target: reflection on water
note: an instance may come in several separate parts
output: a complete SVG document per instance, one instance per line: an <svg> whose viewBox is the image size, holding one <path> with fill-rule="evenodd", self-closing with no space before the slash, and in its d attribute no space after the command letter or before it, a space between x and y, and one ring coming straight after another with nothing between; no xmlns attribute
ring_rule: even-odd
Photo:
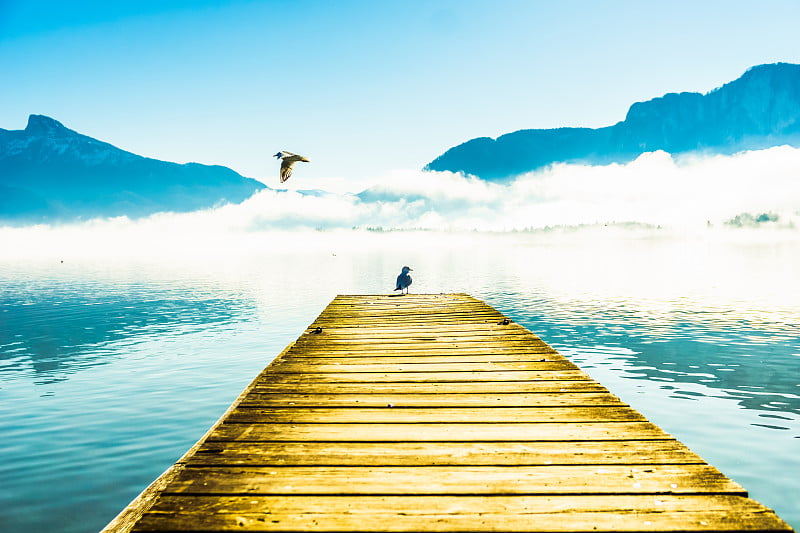
<svg viewBox="0 0 800 533"><path fill-rule="evenodd" d="M637 242L632 248L612 250L612 255L570 250L562 263L571 262L566 276L547 268L535 268L545 275L529 289L497 297L486 295L500 307L508 307L551 343L571 352L584 367L613 364L620 369L628 369L628 378L670 382L674 396L693 397L679 386L685 383L698 384L736 399L742 408L786 411L794 415L800 414L800 308L793 296L800 293L800 279L786 268L800 260L800 249L793 245L769 249L704 243L669 242ZM613 272L598 273L598 265L613 260Z"/></svg>
<svg viewBox="0 0 800 533"><path fill-rule="evenodd" d="M695 397L696 393L685 392L680 385L687 383L703 385L709 389L723 391L726 397L736 400L743 408L787 411L800 416L800 392L798 375L800 340L800 323L775 323L770 329L763 323L752 324L747 318L747 311L742 312L725 327L720 317L712 317L713 326L704 322L708 312L698 312L694 321L685 315L666 326L666 316L649 325L633 312L626 316L621 313L597 313L593 324L575 325L554 321L549 317L536 317L522 311L519 320L535 322L541 335L548 337L551 343L573 353L573 360L585 368L606 364L628 369L629 377L656 382L670 382L674 397ZM624 346L624 353L615 353L620 346Z"/></svg>
<svg viewBox="0 0 800 533"><path fill-rule="evenodd" d="M193 291L140 283L126 283L48 284L38 280L15 280L8 281L0 305L0 372L31 371L37 384L64 379L70 374L89 366L109 363L122 354L119 348L145 342L165 335L178 336L215 329L251 318L255 303L244 298L197 294Z"/></svg>
<svg viewBox="0 0 800 533"><path fill-rule="evenodd" d="M268 238L250 243L240 254L109 261L100 257L0 261L0 425L6 438L0 444L0 530L85 532L99 529L182 453L205 431L263 366L302 331L336 293L390 293L400 265L413 266L415 292L467 292L485 300L535 332L639 410L751 490L751 494L798 527L800 493L794 475L800 467L800 304L794 300L800 284L793 271L800 254L794 243L755 246L714 240L623 237L588 239L567 235L362 235L356 240L323 234L302 237L303 246L276 248Z"/></svg>

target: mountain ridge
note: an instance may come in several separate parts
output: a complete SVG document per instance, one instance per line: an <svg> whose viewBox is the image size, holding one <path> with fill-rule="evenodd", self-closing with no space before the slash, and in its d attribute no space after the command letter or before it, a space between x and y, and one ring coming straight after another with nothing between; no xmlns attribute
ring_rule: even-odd
<svg viewBox="0 0 800 533"><path fill-rule="evenodd" d="M36 114L30 115L25 130L0 130L0 223L18 223L65 222L89 218L119 216L139 217L165 211L187 212L223 204L241 202L266 186L256 180L244 177L227 167L194 163L178 164L141 156L69 129L53 118Z"/></svg>
<svg viewBox="0 0 800 533"><path fill-rule="evenodd" d="M741 77L705 94L692 92L672 93L631 105L624 120L613 125L599 128L580 128L526 129L505 134L496 138L478 137L451 148L425 166L423 170L459 172L489 180L501 180L559 163L605 164L630 162L643 153L660 150L673 154L696 152L718 154L730 154L746 150L762 149L783 144L800 147L800 65L785 63L752 66Z"/></svg>

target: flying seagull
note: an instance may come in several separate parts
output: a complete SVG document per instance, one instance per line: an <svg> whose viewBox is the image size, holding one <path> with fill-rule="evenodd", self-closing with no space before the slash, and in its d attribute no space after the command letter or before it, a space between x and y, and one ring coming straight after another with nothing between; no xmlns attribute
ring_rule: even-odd
<svg viewBox="0 0 800 533"><path fill-rule="evenodd" d="M412 279L408 272L412 270L409 266L403 266L401 274L397 277L396 288L393 290L400 290L402 295L404 290L407 295L408 292L408 288L412 283Z"/></svg>
<svg viewBox="0 0 800 533"><path fill-rule="evenodd" d="M299 161L306 162L310 162L310 160L302 156L286 151L281 151L274 155L281 161L280 174L280 182L282 183L289 179L292 173L292 168L295 163Z"/></svg>

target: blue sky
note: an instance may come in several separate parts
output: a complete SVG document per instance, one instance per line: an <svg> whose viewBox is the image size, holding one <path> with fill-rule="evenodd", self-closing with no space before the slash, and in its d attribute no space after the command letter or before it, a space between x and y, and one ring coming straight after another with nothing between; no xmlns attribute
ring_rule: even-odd
<svg viewBox="0 0 800 533"><path fill-rule="evenodd" d="M281 148L307 155L313 162L295 170L292 187L353 188L390 178L392 169L418 169L449 147L478 136L495 136L520 129L571 126L601 127L623 119L630 104L675 91L708 91L740 76L751 65L781 61L800 63L800 40L796 39L800 2L771 0L754 2L680 0L671 2L562 0L422 1L80 1L0 0L0 70L2 77L0 128L23 129L29 113L47 114L71 128L142 155L171 161L221 164L277 187L277 164L270 156Z"/></svg>

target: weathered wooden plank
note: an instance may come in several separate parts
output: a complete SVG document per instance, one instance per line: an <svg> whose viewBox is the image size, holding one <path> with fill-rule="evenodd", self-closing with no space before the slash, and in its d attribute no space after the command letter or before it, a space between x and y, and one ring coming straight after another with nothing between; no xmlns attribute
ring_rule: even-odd
<svg viewBox="0 0 800 533"><path fill-rule="evenodd" d="M491 323L500 325L501 322L512 321L499 312L476 308L468 309L444 309L438 310L431 308L409 309L378 309L361 312L356 308L339 310L335 312L325 313L319 316L314 323L328 321L345 324L363 320L368 324L380 323L392 326L414 324L427 325L444 324L456 321L460 323Z"/></svg>
<svg viewBox="0 0 800 533"><path fill-rule="evenodd" d="M396 307L408 306L413 307L428 305L433 305L441 307L450 307L462 305L477 307L483 306L488 307L486 303L465 294L442 293L444 294L422 294L406 295L399 299L378 294L370 295L339 295L326 307L325 312L335 309L353 306L359 309L365 308Z"/></svg>
<svg viewBox="0 0 800 533"><path fill-rule="evenodd" d="M456 313L473 315L478 313L501 314L497 310L487 305L483 305L479 302L455 302L451 304L439 302L423 302L419 301L413 302L394 302L387 305L354 303L350 305L337 302L324 310L321 316L338 316L352 314L359 316L376 316L382 313L389 314L401 321L399 314L412 316L426 314L439 314Z"/></svg>
<svg viewBox="0 0 800 533"><path fill-rule="evenodd" d="M462 308L466 307L477 308L487 308L494 309L484 302L468 295L446 294L437 295L423 294L406 296L401 299L388 298L384 295L340 295L330 302L323 312L326 313L345 308L365 309L392 308L423 308L431 306L437 309L446 308Z"/></svg>
<svg viewBox="0 0 800 533"><path fill-rule="evenodd" d="M333 345L308 343L294 344L291 355L301 351L310 352L367 352L378 356L383 352L396 351L439 352L446 350L450 353L483 353L487 354L508 352L517 353L521 352L534 353L554 353L547 350L546 345L535 345L524 342L515 342L493 343L489 341L485 342L457 343L436 342L426 343L422 342L406 343L388 343L380 345L367 343Z"/></svg>
<svg viewBox="0 0 800 533"><path fill-rule="evenodd" d="M495 343L489 341L483 342L463 342L459 343L414 341L416 342L394 342L380 343L374 342L354 343L326 343L318 342L295 343L288 354L289 358L306 354L336 357L346 353L354 353L372 356L383 356L402 355L406 356L421 355L434 355L459 357L465 355L522 354L543 354L555 357L563 357L545 344L539 345L523 341Z"/></svg>
<svg viewBox="0 0 800 533"><path fill-rule="evenodd" d="M429 394L419 393L355 393L323 394L286 392L270 393L253 392L239 405L243 407L334 407L338 406L383 407L390 405L397 407L484 407L489 406L515 407L600 406L626 405L615 396L609 393L585 392L570 393L566 392L550 393L500 393L494 394L472 393Z"/></svg>
<svg viewBox="0 0 800 533"><path fill-rule="evenodd" d="M433 322L423 323L415 325L408 325L405 321L395 324L379 324L367 325L361 320L345 323L338 321L332 320L325 326L321 325L324 335L334 335L379 336L388 335L392 336L444 334L448 335L453 334L458 335L463 334L487 336L500 332L507 334L522 334L535 339L541 339L538 335L518 324L513 322L502 324L502 320L496 321L471 322L463 321L452 324ZM311 326L302 334L311 334L317 326Z"/></svg>
<svg viewBox="0 0 800 533"><path fill-rule="evenodd" d="M471 306L451 307L422 306L411 308L370 308L354 306L349 308L342 308L331 311L325 311L315 318L314 322L331 322L335 325L352 323L358 320L364 320L367 325L384 325L388 327L406 327L411 324L422 327L436 327L450 322L457 318L462 324L488 324L502 326L514 324L513 320L496 310Z"/></svg>
<svg viewBox="0 0 800 533"><path fill-rule="evenodd" d="M339 327L344 327L361 322L368 326L387 326L402 325L406 327L411 326L425 326L431 324L462 324L467 323L482 324L495 324L500 325L509 319L499 313L475 311L469 312L433 312L427 313L410 310L399 320L403 322L396 322L402 311L381 313L377 312L369 315L351 314L340 313L342 314L321 316L311 324L316 327L320 326L324 328L326 323L332 323Z"/></svg>
<svg viewBox="0 0 800 533"><path fill-rule="evenodd" d="M428 356L435 357L448 356L454 358L473 355L498 355L511 354L538 355L550 358L559 358L564 357L551 350L553 348L524 346L483 346L461 347L457 351L443 346L424 348L407 348L400 350L369 350L343 349L329 350L322 347L311 348L307 347L293 347L290 353L292 358L325 356L323 357L373 357L377 356L384 357L417 357Z"/></svg>
<svg viewBox="0 0 800 533"><path fill-rule="evenodd" d="M473 318L466 316L454 316L446 318L436 317L422 317L417 320L410 319L403 322L403 327L424 328L432 323L436 323L441 326L447 326L460 327L466 324L483 325L498 325L507 318L498 315ZM363 326L368 328L377 327L392 327L390 318L362 318L355 317L347 319L341 319L319 320L310 324L311 328L321 327L323 331L331 327L351 329L355 331Z"/></svg>
<svg viewBox="0 0 800 533"><path fill-rule="evenodd" d="M407 316L414 316L416 310L422 313L452 313L456 312L469 313L479 312L490 313L500 313L500 311L480 301L453 301L449 302L437 301L414 301L385 303L380 301L380 296L371 303L349 303L340 301L338 296L321 312L320 316L328 316L346 313L368 316L372 316L376 313L385 312L394 312L396 317L400 319L398 315Z"/></svg>
<svg viewBox="0 0 800 533"><path fill-rule="evenodd" d="M387 352L399 352L407 351L422 352L432 352L443 349L450 350L452 354L456 351L474 349L473 353L491 353L496 350L507 351L516 351L531 350L530 343L520 342L496 343L498 344L476 342L470 343L440 343L408 342L410 343L360 344L327 344L305 343L295 344L290 355L303 351L309 352L314 351L321 351L332 354L339 352L359 352L380 355Z"/></svg>
<svg viewBox="0 0 800 533"><path fill-rule="evenodd" d="M462 339L487 340L525 340L535 342L542 342L539 337L520 327L514 326L483 325L479 328L474 327L467 330L458 327L416 328L391 328L385 327L375 328L340 329L333 327L323 328L321 332L314 334L315 328L310 328L300 339L323 340L345 342L375 340L379 342L390 340L404 340L413 339L426 341L439 339L454 340Z"/></svg>
<svg viewBox="0 0 800 533"><path fill-rule="evenodd" d="M274 383L307 383L312 382L321 383L325 382L334 383L357 382L383 383L392 382L396 383L439 382L524 381L558 380L556 381L575 380L588 381L592 379L584 372L577 370L568 370L536 371L520 370L516 371L464 371L442 372L364 372L314 373L294 374L270 373L262 380Z"/></svg>
<svg viewBox="0 0 800 533"><path fill-rule="evenodd" d="M457 306L427 306L421 305L404 308L399 308L371 306L367 309L356 307L332 309L320 315L318 319L325 320L334 319L338 320L349 319L383 319L390 323L406 323L413 320L420 321L425 318L459 318L469 322L498 319L498 322L506 317L498 311L480 306L461 305Z"/></svg>
<svg viewBox="0 0 800 533"><path fill-rule="evenodd" d="M347 341L343 340L339 341L326 339L323 334L318 335L310 334L307 339L298 340L294 346L298 348L314 348L323 347L327 350L347 349L370 350L405 350L414 349L421 350L445 346L451 349L476 347L477 348L507 347L512 348L530 348L534 343L517 334L514 338L497 338L483 340L477 337L457 337L445 338L441 337L429 340L424 337L416 337L405 339L398 338L381 341L367 339L363 342ZM544 349L544 344L539 345Z"/></svg>
<svg viewBox="0 0 800 533"><path fill-rule="evenodd" d="M481 300L475 299L467 293L420 293L408 294L400 296L395 293L388 296L386 294L376 293L374 294L356 294L338 295L331 303L338 305L344 305L350 302L355 302L360 304L379 305L396 305L410 301L416 304L419 302L435 302L445 304L451 304L455 302L462 301L476 305L482 304L487 305ZM400 300L393 300L396 296Z"/></svg>
<svg viewBox="0 0 800 533"><path fill-rule="evenodd" d="M208 437L208 441L321 441L386 442L429 442L472 441L476 442L551 441L641 440L673 438L651 422L587 422L583 423L493 423L481 424L459 423L438 424L434 423L352 424L295 423L291 424L222 424Z"/></svg>
<svg viewBox="0 0 800 533"><path fill-rule="evenodd" d="M541 338L517 324L503 325L505 319L475 322L458 319L444 321L433 318L430 323L425 321L412 321L394 325L387 321L358 319L353 318L352 322L332 321L324 323L315 321L299 336L297 340L309 340L327 338L340 340L352 334L356 340L365 339L390 339L403 340L414 337L441 337L458 338L462 337L489 340L494 336L525 339L535 342L542 342Z"/></svg>
<svg viewBox="0 0 800 533"><path fill-rule="evenodd" d="M786 531L789 527L766 508L750 499L732 495L674 495L576 496L570 495L546 496L373 496L205 496L170 495L164 496L143 520L139 530L260 531L408 532L413 531L468 532L480 531L529 532L583 532L614 531L627 532L728 531Z"/></svg>
<svg viewBox="0 0 800 533"><path fill-rule="evenodd" d="M414 327L410 327L403 324L395 327L380 325L370 327L364 326L356 328L340 327L333 325L323 328L322 332L318 334L314 333L315 327L311 327L303 334L323 338L340 339L350 338L359 340L370 339L402 339L414 337L477 337L485 340L489 337L501 336L506 337L519 337L541 342L541 338L517 324L501 325L493 323L466 323L451 325L422 325Z"/></svg>
<svg viewBox="0 0 800 533"><path fill-rule="evenodd" d="M498 320L498 322L506 318L503 314L496 310L489 308L459 304L458 306L429 306L423 305L404 308L398 307L394 308L370 306L370 308L354 306L347 308L343 307L326 312L320 315L319 319L384 319L391 324L405 323L409 321L420 321L421 319L434 317L439 318L449 318L454 317L461 318L468 322L476 322L486 320Z"/></svg>
<svg viewBox="0 0 800 533"><path fill-rule="evenodd" d="M403 364L414 363L427 365L432 364L493 363L513 363L569 362L563 356L551 354L511 353L507 354L486 355L480 354L462 355L458 354L444 355L409 355L405 354L391 355L358 355L333 357L326 355L313 356L292 354L291 358L277 363L272 368L286 364L327 365L376 364Z"/></svg>
<svg viewBox="0 0 800 533"><path fill-rule="evenodd" d="M372 466L516 465L541 466L545 465L670 464L704 464L703 460L679 441L667 439L663 440L619 441L537 442L370 442L243 442L205 443L186 463L192 465L262 466L266 465L321 466L327 465Z"/></svg>
<svg viewBox="0 0 800 533"><path fill-rule="evenodd" d="M227 422L234 423L283 423L287 424L300 423L367 423L371 424L382 423L531 423L554 422L564 423L587 422L636 421L647 420L639 413L624 405L611 406L529 407L516 408L512 407L465 407L459 408L443 407L431 408L397 407L393 405L386 405L380 408L357 407L311 408L291 407L287 408L240 406L228 415Z"/></svg>
<svg viewBox="0 0 800 533"><path fill-rule="evenodd" d="M578 368L570 361L531 361L469 363L465 362L445 363L364 363L344 361L339 363L328 364L291 360L287 360L272 366L272 373L279 374L334 373L389 373L456 372L476 372L525 371L549 371L574 370Z"/></svg>
<svg viewBox="0 0 800 533"><path fill-rule="evenodd" d="M411 324L416 327L433 329L449 325L448 321L454 318L460 319L459 326L484 325L497 328L518 329L526 330L531 334L536 335L496 310L480 308L437 308L433 306L424 306L419 308L399 309L359 309L355 307L348 309L342 309L329 313L324 312L314 319L314 322L323 321L328 321L335 327L340 327L339 324L346 324L344 327L357 320L366 320L366 327L406 328ZM375 325L367 321L382 322ZM424 320L433 317L441 320Z"/></svg>
<svg viewBox="0 0 800 533"><path fill-rule="evenodd" d="M356 301L349 301L345 298L337 297L323 310L322 315L334 314L344 311L350 311L370 315L382 311L398 311L405 312L418 310L436 312L470 310L481 310L489 312L498 312L496 309L479 300L467 298L461 299L451 299L449 295L441 299L427 299L417 297L410 299L389 301L383 296L377 295L377 297L372 296Z"/></svg>
<svg viewBox="0 0 800 533"><path fill-rule="evenodd" d="M306 393L329 394L368 393L370 392L389 394L429 394L434 395L465 394L528 393L534 394L562 392L566 393L607 392L606 388L597 382L589 380L553 380L531 381L437 382L394 382L382 383L360 382L353 383L317 382L292 383L271 381L268 376L263 376L253 389L253 393Z"/></svg>
<svg viewBox="0 0 800 533"><path fill-rule="evenodd" d="M726 493L746 496L746 490L709 465L686 464L633 466L620 465L502 466L418 466L408 467L362 466L288 467L280 466L258 467L224 467L184 468L165 490L166 493L229 494L528 494L716 494Z"/></svg>

